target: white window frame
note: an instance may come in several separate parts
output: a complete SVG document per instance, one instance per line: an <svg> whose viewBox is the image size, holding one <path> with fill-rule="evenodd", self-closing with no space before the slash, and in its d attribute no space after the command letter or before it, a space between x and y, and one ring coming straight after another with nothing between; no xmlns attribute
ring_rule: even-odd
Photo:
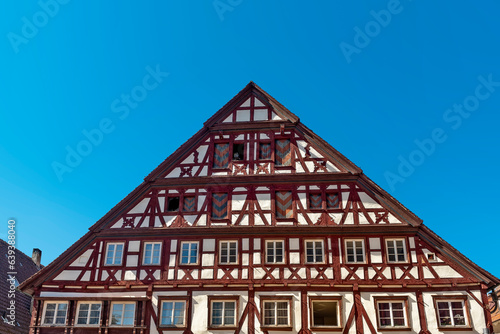
<svg viewBox="0 0 500 334"><path fill-rule="evenodd" d="M341 307L341 298L329 297L323 297L311 296L309 300L310 306L310 318L311 328L318 330L324 330L340 328L342 327L341 315L340 311ZM332 302L336 303L336 315L337 325L318 325L314 323L314 303L318 302Z"/></svg>
<svg viewBox="0 0 500 334"><path fill-rule="evenodd" d="M236 240L224 240L219 242L219 264L227 265L231 265L238 264L238 241ZM230 251L230 247L231 243L235 243L236 247L235 248L236 252L235 257L235 261L231 262L230 258L231 256ZM222 246L223 244L227 244L227 248L228 254L226 255L227 259L226 261L223 261L222 256Z"/></svg>
<svg viewBox="0 0 500 334"><path fill-rule="evenodd" d="M288 299L280 299L266 298L262 300L262 311L261 309L262 322L261 326L265 328L278 328L282 327L287 328L292 326L292 321L291 317L292 311L292 300L287 298ZM287 324L277 324L278 320L277 303L287 303ZM267 303L274 303L274 324L266 324L266 320L265 313Z"/></svg>
<svg viewBox="0 0 500 334"><path fill-rule="evenodd" d="M65 326L67 322L69 306L69 303L66 301L44 301L44 306L42 320L42 326ZM67 305L66 306L64 323L56 323L58 307L63 304ZM54 311L54 315L51 323L46 323L46 314L47 308L49 304L55 304L56 306Z"/></svg>
<svg viewBox="0 0 500 334"><path fill-rule="evenodd" d="M109 326L116 327L133 327L135 326L136 316L136 303L134 302L116 301L118 302L112 302L110 306L109 322ZM132 324L128 324L124 325L123 322L125 310L125 305L130 305L130 304L134 306L133 313L133 319ZM120 324L112 324L112 317L114 306L119 304L122 304L123 306L122 312L120 320Z"/></svg>
<svg viewBox="0 0 500 334"><path fill-rule="evenodd" d="M181 243L180 241L179 260L179 265L197 265L199 262L200 246L198 241L182 241ZM182 262L183 257L182 253L183 251L183 245L186 245L184 244L189 244L188 253L188 260L187 264ZM191 245L194 245L192 244L196 244L196 260L195 262L191 262L191 255L190 255L192 250Z"/></svg>
<svg viewBox="0 0 500 334"><path fill-rule="evenodd" d="M161 262L162 242L145 242L143 248L143 256L142 263L143 265L152 266L161 265ZM154 255L154 247L155 245L159 245L158 263L153 263ZM146 263L147 256L146 255L146 249L148 245L151 245L151 254L149 258L150 262L151 263Z"/></svg>
<svg viewBox="0 0 500 334"><path fill-rule="evenodd" d="M376 301L376 307L378 326L381 329L390 329L395 328L393 329L408 328L409 326L409 316L407 312L407 300L403 299L380 299ZM404 317L404 325L394 325L394 313L393 304L397 304L395 303L402 304L402 309ZM389 304L389 310L391 325L382 325L381 323L380 308L379 304Z"/></svg>
<svg viewBox="0 0 500 334"><path fill-rule="evenodd" d="M325 245L324 240L313 239L311 240L305 240L304 243L304 247L305 251L304 253L305 259L305 263L308 264L312 264L317 263L322 264L326 263ZM307 245L308 242L313 242L313 261L308 261L308 257L307 250L308 250ZM320 261L317 260L316 247L316 243L318 243L319 242L321 244L322 254L321 253L322 260Z"/></svg>
<svg viewBox="0 0 500 334"><path fill-rule="evenodd" d="M363 239L345 239L344 243L345 247L345 257L346 263L366 263L365 240ZM353 249L354 261L349 261L348 248L348 243L352 243L353 247ZM358 249L355 243L357 242L361 242L361 254L358 254L357 251ZM358 255L362 255L362 261L358 261L357 258Z"/></svg>
<svg viewBox="0 0 500 334"><path fill-rule="evenodd" d="M123 265L123 258L125 245L124 242L110 242L106 244L106 253L104 259L104 265L107 266L119 266ZM108 264L108 260L109 248L111 245L115 246L113 252L113 258L112 256L113 262ZM117 263L116 251L116 247L117 245L121 245L122 246L121 255L119 259L119 263Z"/></svg>
<svg viewBox="0 0 500 334"><path fill-rule="evenodd" d="M408 261L408 257L405 238L390 238L385 240L387 256L387 262L390 263L407 263ZM396 242L398 241L402 241L403 245L403 250L404 260L398 260L398 256ZM389 242L393 243L392 244L392 247L394 247L394 253L396 258L395 261L391 261L389 257Z"/></svg>
<svg viewBox="0 0 500 334"><path fill-rule="evenodd" d="M265 240L265 263L270 264L284 264L285 262L285 244L284 240ZM277 256L276 253L277 246L276 248L276 243L281 243L282 247L281 248L282 252L281 257L282 257L281 261L278 262L276 259ZM268 258L269 254L269 250L268 243L272 243L273 257L273 261L269 261Z"/></svg>
<svg viewBox="0 0 500 334"><path fill-rule="evenodd" d="M466 305L466 300L461 298L436 298L435 301L435 307L436 311L438 328L444 329L453 328L469 328L470 326L468 310L468 305ZM450 318L452 323L451 325L441 325L439 313L439 309L438 302L443 302L448 303L448 310L450 314ZM456 325L451 304L453 302L462 302L462 308L465 324L463 325Z"/></svg>
<svg viewBox="0 0 500 334"><path fill-rule="evenodd" d="M159 327L168 328L184 328L186 327L187 319L187 300L183 299L162 299L161 302L161 307L159 316L159 320L160 322ZM183 304L183 320L182 324L173 324L174 321L172 321L172 324L164 324L163 321L164 317L163 316L164 307L164 303L172 303L172 312L170 317L170 321L175 319L175 303L179 303Z"/></svg>
<svg viewBox="0 0 500 334"><path fill-rule="evenodd" d="M232 298L222 299L211 299L209 296L210 304L210 326L208 327L215 328L223 328L230 327L232 328L237 326L238 316L237 312L238 310L238 299L236 298L230 299ZM222 317L222 324L214 324L213 321L213 315L214 309L213 304L216 303L222 303L223 305L221 319ZM234 303L233 316L233 323L227 324L225 323L225 319L226 303Z"/></svg>
<svg viewBox="0 0 500 334"><path fill-rule="evenodd" d="M75 326L99 326L101 321L102 309L102 303L100 302L83 301L79 301L78 304L77 310L75 316L74 322ZM91 309L92 305L99 305L99 312L98 323L96 324L89 324L90 316L90 315L92 311ZM79 315L81 306L85 304L89 304L89 309L86 318L86 322L83 324L79 324L78 322L80 318Z"/></svg>

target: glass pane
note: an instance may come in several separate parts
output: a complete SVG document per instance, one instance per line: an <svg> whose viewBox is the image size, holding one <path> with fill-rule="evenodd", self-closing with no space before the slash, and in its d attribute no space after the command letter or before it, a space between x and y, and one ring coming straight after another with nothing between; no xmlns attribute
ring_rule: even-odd
<svg viewBox="0 0 500 334"><path fill-rule="evenodd" d="M337 302L333 301L313 301L313 326L338 326L337 311Z"/></svg>
<svg viewBox="0 0 500 334"><path fill-rule="evenodd" d="M111 318L112 316L111 323L113 325L120 325L121 323L122 314L123 308L123 304L113 304L112 313Z"/></svg>

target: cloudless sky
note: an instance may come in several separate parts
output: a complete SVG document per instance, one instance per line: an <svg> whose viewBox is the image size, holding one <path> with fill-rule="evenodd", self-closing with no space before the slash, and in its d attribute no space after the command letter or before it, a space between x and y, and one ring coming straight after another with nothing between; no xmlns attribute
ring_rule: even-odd
<svg viewBox="0 0 500 334"><path fill-rule="evenodd" d="M251 0L189 1L63 1L56 7L53 0L29 1L5 0L0 15L0 237L6 240L8 218L16 219L18 248L29 255L35 246L43 251L42 264L48 264L78 239L111 208L142 182L143 178L191 136L212 115L252 79L300 118L302 122L363 169L364 173L424 220L425 224L469 258L496 276L500 276L498 253L499 162L500 50L500 5L494 1L475 2L407 0L395 1L275 1ZM86 135L104 122L107 131L85 156L58 177L53 165L66 165L68 150L76 150ZM148 71L161 71L160 82L132 107L121 100L124 95L139 94ZM454 105L465 104L470 111L453 112ZM428 143L424 153L417 143Z"/></svg>

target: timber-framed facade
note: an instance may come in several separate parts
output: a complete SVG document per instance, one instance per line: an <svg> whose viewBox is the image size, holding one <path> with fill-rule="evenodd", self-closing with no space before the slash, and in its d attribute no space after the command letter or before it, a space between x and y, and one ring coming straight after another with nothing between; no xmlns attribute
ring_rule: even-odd
<svg viewBox="0 0 500 334"><path fill-rule="evenodd" d="M87 233L52 263L23 283L20 288L35 297L30 333L107 333L155 334L160 333L396 333L482 333L485 328L493 330L486 293L500 283L498 279L469 260L425 226L419 218L363 174L362 170L302 124L299 118L252 82L207 121L201 129L145 178L144 182L91 227Z"/></svg>

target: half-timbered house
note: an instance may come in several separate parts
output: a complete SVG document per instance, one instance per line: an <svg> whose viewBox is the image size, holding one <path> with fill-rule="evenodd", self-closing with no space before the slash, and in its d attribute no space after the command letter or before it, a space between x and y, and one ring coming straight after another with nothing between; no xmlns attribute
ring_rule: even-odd
<svg viewBox="0 0 500 334"><path fill-rule="evenodd" d="M361 333L479 333L492 328L487 292L500 283L498 279L473 263L424 225L418 217L363 174L362 170L301 123L298 117L252 82L205 122L200 130L147 176L141 184L91 227L87 233L52 263L22 284L21 289L35 297L30 333L137 333L314 333L318 332Z"/></svg>

